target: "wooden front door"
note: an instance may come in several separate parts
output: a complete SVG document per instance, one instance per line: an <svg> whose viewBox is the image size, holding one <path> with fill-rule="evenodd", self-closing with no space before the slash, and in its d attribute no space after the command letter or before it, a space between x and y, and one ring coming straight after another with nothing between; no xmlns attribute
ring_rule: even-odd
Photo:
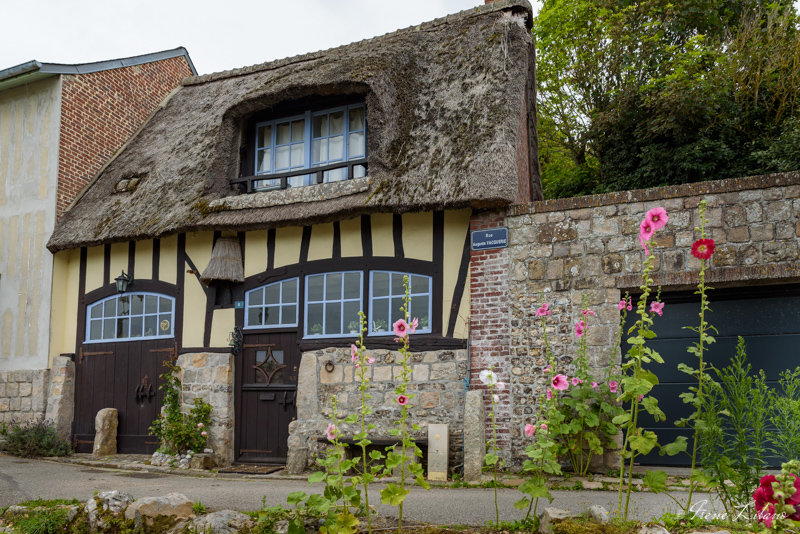
<svg viewBox="0 0 800 534"><path fill-rule="evenodd" d="M235 456L237 462L280 463L286 461L288 449L287 444L289 423L296 418L297 379L300 357L296 331L281 333L257 334L245 334L242 352L236 356L236 398L235 402L236 424L236 435Z"/></svg>
<svg viewBox="0 0 800 534"><path fill-rule="evenodd" d="M136 341L82 344L76 357L76 375L74 433L78 452L92 452L95 429L95 418L99 410L106 408L116 408L118 412L117 451L122 454L152 454L158 447L157 438L150 435L149 428L160 412L164 394L158 389L161 384L159 377L166 369L163 365L165 358L174 356L175 340L170 338Z"/></svg>

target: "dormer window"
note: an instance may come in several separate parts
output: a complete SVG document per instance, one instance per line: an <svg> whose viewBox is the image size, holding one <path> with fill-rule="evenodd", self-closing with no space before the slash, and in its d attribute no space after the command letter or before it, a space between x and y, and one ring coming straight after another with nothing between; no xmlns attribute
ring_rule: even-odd
<svg viewBox="0 0 800 534"><path fill-rule="evenodd" d="M243 177L233 182L246 185L246 192L260 192L334 182L366 176L366 113L364 101L325 108L307 109L301 112L267 120L254 119L254 134L250 137L253 148L253 156L243 159Z"/></svg>

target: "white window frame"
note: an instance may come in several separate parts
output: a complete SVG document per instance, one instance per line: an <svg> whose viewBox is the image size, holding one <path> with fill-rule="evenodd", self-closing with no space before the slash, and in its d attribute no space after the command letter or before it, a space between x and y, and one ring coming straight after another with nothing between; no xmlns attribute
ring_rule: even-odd
<svg viewBox="0 0 800 534"><path fill-rule="evenodd" d="M392 295L391 290L391 275L409 276L410 281L412 276L424 278L428 280L428 287L426 292L410 292L412 309L414 296L428 296L428 326L425 328L417 327L416 334L424 334L432 332L432 323L433 321L432 310L433 294L432 289L433 276L408 272L379 270L372 270L369 274L369 309L368 336L372 337L381 336L394 336L392 324L388 324L387 330L383 332L373 332L372 328L374 317L374 302L376 298L374 295L374 276L376 273L389 274L390 278L389 287L389 295L385 296L377 297L377 299L388 299L391 305L392 298L402 297L403 294L399 295ZM391 308L390 310L389 319L391 319ZM410 319L415 318L412 314Z"/></svg>
<svg viewBox="0 0 800 534"><path fill-rule="evenodd" d="M304 326L302 334L303 339L321 339L354 337L348 332L344 332L340 334L326 334L324 331L327 308L326 304L334 302L340 302L343 308L345 302L354 302L358 300L359 306L359 310L363 311L363 292L364 271L356 270L349 271L337 271L309 274L305 276L304 287L305 288L303 305L304 311ZM349 274L359 274L359 295L358 299L344 299L344 287L342 287L342 298L337 300L326 300L325 296L327 288L327 276L342 274L342 282L344 285L344 275ZM309 304L319 304L323 304L323 320L322 324L323 330L323 334L308 334L310 326L308 319L308 310ZM316 276L324 276L323 293L323 300L310 301L309 297L308 284L310 278ZM343 324L342 331L346 330Z"/></svg>
<svg viewBox="0 0 800 534"><path fill-rule="evenodd" d="M98 300L86 306L86 320L84 342L86 344L123 342L130 341L139 341L159 339L169 339L175 337L175 298L164 294L149 292L129 292L121 294L117 294ZM145 313L145 302L143 302L142 314L133 315L129 314L123 316L117 315L107 317L103 315L98 319L92 319L91 314L92 310L99 305L104 312L105 303L111 300L118 300L125 297L141 296L150 296L171 300L171 311L163 313L158 311L154 314ZM102 334L102 323L107 320L129 319L128 331L130 334L130 320L134 317L142 317L142 336L121 338L117 337L105 339L90 339L91 328L92 322L100 321ZM146 317L155 315L157 323L157 332L161 332L160 325L163 316L168 314L170 323L168 334L146 335L144 327ZM119 310L118 301L114 309ZM160 311L160 299L157 307ZM115 335L117 330L115 325Z"/></svg>
<svg viewBox="0 0 800 534"><path fill-rule="evenodd" d="M289 328L298 326L299 310L300 306L299 299L299 294L300 282L299 277L294 277L263 285L246 292L245 297L245 326L242 328L246 330L265 329ZM280 307L281 319L283 315L283 308L292 305L292 303L283 303L284 288L283 284L293 280L297 281L294 304L295 308L295 320L291 323L282 323L274 325L249 325L249 312L252 307L258 307L263 308L268 307L266 303L255 306L251 306L250 301L251 294L261 290L266 290L266 288L278 284L280 285L279 294L279 303L273 306Z"/></svg>

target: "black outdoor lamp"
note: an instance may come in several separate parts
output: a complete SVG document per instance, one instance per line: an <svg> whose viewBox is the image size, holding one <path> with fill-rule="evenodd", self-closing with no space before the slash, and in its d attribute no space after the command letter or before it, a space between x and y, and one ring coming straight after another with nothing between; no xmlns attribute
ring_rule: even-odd
<svg viewBox="0 0 800 534"><path fill-rule="evenodd" d="M123 269L120 276L115 279L116 286L119 293L124 293L134 284L133 276L126 274Z"/></svg>

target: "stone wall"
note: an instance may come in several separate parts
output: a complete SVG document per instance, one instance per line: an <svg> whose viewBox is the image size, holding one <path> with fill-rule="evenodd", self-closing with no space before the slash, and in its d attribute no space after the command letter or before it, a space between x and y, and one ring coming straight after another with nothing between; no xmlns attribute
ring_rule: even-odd
<svg viewBox="0 0 800 534"><path fill-rule="evenodd" d="M69 355L55 357L49 374L50 378L47 395L46 418L54 422L59 432L67 435L71 434L74 417L75 371L75 364Z"/></svg>
<svg viewBox="0 0 800 534"><path fill-rule="evenodd" d="M537 403L545 390L542 369L545 365L539 327L534 315L543 295L553 311L548 319L551 343L558 359L568 367L578 348L572 325L579 319L582 298L598 314L591 318L587 337L590 364L600 378L612 362L619 362L615 347L619 320L618 303L623 292L639 287L643 250L638 241L639 224L648 209L663 205L671 218L667 226L656 233L654 282L666 291L687 289L695 286L700 262L690 255L690 248L697 235L693 229L698 223L698 205L702 199L708 200L707 229L717 246L706 280L716 287L787 283L800 281L798 238L800 234L800 173L781 174L548 201L510 207L505 222L509 229L508 309L510 328L510 396L511 400L510 447L511 466L520 466L529 440L523 433L524 425L533 419ZM473 357L472 376L487 364ZM473 345L480 343L473 329ZM614 462L610 454L605 462ZM473 325L481 318L473 317Z"/></svg>
<svg viewBox="0 0 800 534"><path fill-rule="evenodd" d="M337 397L337 414L341 420L351 413L360 413L361 398L358 389L359 381L350 357L350 349L329 349L303 353L298 385L297 420L290 425L289 449L308 447L308 466L313 465L315 454L319 453L319 446L313 438L324 437L326 427L331 421L333 395ZM413 380L408 387L408 392L416 396L409 402L411 406L409 424L418 424L422 429L411 433L416 437L427 438L427 424L449 424L449 469L462 463L464 407L464 380L467 376L468 360L466 349L411 353ZM366 350L365 357L375 357L375 363L369 367L367 376L371 380L369 392L372 397L370 403L374 412L368 421L376 425L370 436L388 438L401 412L394 391L400 379L402 367L398 362L402 355L397 351L383 350ZM339 424L344 436L351 437L360 430L360 426ZM325 367L327 361L333 362L333 371L328 372Z"/></svg>
<svg viewBox="0 0 800 534"><path fill-rule="evenodd" d="M45 370L28 370L0 371L0 422L9 422L14 421L21 422L44 417L46 408L47 390L49 371Z"/></svg>
<svg viewBox="0 0 800 534"><path fill-rule="evenodd" d="M234 460L234 448L234 358L230 353L192 353L179 356L177 366L182 369L183 409L187 411L193 406L195 398L200 398L212 405L207 447L213 449L215 462L218 467L229 466Z"/></svg>

